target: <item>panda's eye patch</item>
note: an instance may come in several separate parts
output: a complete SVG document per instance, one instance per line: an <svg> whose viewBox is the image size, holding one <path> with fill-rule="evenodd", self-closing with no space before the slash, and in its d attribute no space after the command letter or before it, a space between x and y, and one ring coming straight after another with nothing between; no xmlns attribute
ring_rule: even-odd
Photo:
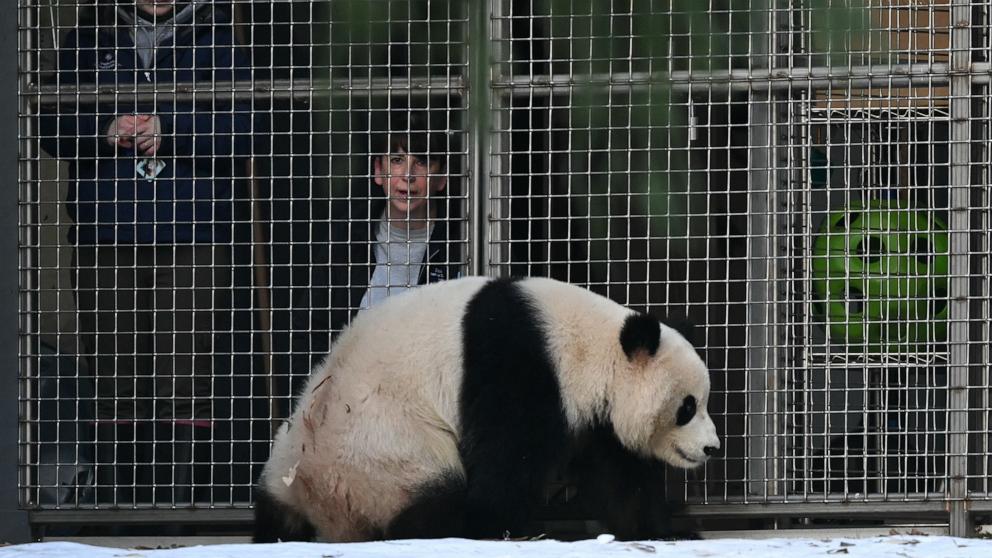
<svg viewBox="0 0 992 558"><path fill-rule="evenodd" d="M677 426L683 426L689 423L696 413L696 399L691 395L686 396L678 410L676 420Z"/></svg>

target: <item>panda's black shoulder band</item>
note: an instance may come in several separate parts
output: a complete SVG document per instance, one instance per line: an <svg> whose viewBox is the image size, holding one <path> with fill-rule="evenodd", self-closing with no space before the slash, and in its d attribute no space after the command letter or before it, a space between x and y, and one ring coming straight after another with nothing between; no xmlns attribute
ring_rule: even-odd
<svg viewBox="0 0 992 558"><path fill-rule="evenodd" d="M649 356L654 356L660 344L660 329L659 322L654 318L646 314L638 313L633 313L626 318L620 333L620 342L626 356L631 359L638 350L645 350Z"/></svg>

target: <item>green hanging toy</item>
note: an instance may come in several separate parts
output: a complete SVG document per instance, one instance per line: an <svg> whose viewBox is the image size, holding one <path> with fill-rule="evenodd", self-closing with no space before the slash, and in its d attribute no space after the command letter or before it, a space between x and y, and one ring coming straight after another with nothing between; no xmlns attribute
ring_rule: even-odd
<svg viewBox="0 0 992 558"><path fill-rule="evenodd" d="M922 344L946 341L948 309L948 237L946 224L927 211L908 208L898 202L873 201L866 206L859 204L830 214L824 221L813 246L812 266L813 312L822 320L832 341L841 341L851 345L865 345L874 350L915 350Z"/></svg>

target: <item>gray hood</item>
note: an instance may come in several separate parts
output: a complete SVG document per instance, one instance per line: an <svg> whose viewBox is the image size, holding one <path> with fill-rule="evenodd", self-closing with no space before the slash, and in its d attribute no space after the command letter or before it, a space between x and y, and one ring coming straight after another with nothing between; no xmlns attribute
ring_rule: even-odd
<svg viewBox="0 0 992 558"><path fill-rule="evenodd" d="M157 47L173 38L176 32L184 25L189 25L193 20L195 13L202 5L203 0L192 0L181 7L177 5L173 11L161 18L146 19L150 17L139 10L134 6L118 6L117 11L122 22L129 27L129 32L135 44L138 56L144 69L150 68L154 65Z"/></svg>

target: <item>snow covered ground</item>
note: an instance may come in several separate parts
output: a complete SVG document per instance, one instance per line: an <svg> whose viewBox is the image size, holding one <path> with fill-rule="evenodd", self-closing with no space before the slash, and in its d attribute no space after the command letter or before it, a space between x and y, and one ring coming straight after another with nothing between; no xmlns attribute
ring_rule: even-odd
<svg viewBox="0 0 992 558"><path fill-rule="evenodd" d="M92 546L71 542L49 542L0 547L0 558L345 558L384 558L401 557L424 558L590 558L619 557L634 558L641 556L689 558L701 557L786 558L830 558L830 555L872 558L987 558L992 556L992 539L965 539L942 536L908 535L868 538L833 538L719 539L671 542L620 542L602 534L598 539L577 542L539 541L473 541L461 539L389 541L385 542L342 544L303 543L259 544L223 544L165 549L124 549Z"/></svg>

